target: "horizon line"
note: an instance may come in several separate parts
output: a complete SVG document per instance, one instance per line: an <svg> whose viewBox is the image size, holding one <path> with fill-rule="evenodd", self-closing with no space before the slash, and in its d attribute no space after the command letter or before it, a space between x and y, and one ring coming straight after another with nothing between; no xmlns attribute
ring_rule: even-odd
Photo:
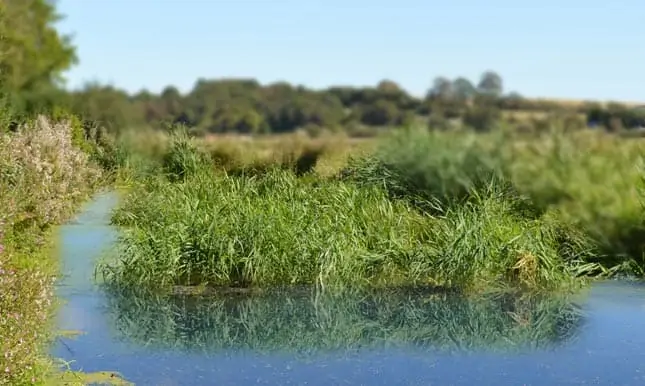
<svg viewBox="0 0 645 386"><path fill-rule="evenodd" d="M399 88L410 96L421 99L425 97L425 93L421 95L414 93L402 86L395 80L391 78L384 78L371 85L363 84L350 84L346 83L330 84L323 87L317 87L300 83L292 82L285 79L277 79L269 81L262 81L256 77L236 75L226 75L209 77L197 76L190 87L183 87L170 83L167 84L157 91L151 90L151 88L141 87L135 90L123 86L112 80L101 80L97 79L89 80L84 80L79 84L73 86L68 83L67 77L63 75L65 82L62 86L65 90L71 92L82 91L84 87L91 85L97 85L100 87L111 87L117 90L124 91L129 95L135 95L146 92L153 94L161 94L167 87L172 87L178 90L181 95L187 95L193 90L199 81L213 82L226 80L249 81L256 81L261 87L265 87L275 84L282 83L286 83L294 87L303 87L309 90L316 91L324 91L333 88L352 88L356 89L367 88L376 88L379 82L386 81L390 81L396 83ZM618 103L626 105L645 105L645 100L631 100L570 97L530 96L522 94L522 92L515 90L507 90L503 94L518 93L523 99L541 101L539 100L565 104L578 104L587 102L606 103ZM476 83L466 77L475 87ZM428 90L432 89L429 85Z"/></svg>

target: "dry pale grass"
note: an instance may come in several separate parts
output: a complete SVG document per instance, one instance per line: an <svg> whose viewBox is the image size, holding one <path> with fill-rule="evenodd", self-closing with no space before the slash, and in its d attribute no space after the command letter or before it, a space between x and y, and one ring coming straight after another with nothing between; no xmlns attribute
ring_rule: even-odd
<svg viewBox="0 0 645 386"><path fill-rule="evenodd" d="M506 120L513 120L521 122L530 122L534 120L543 120L551 118L554 114L552 112L544 111L518 110L503 110L502 113L502 117ZM582 113L576 113L572 115L578 119L586 121L586 116Z"/></svg>
<svg viewBox="0 0 645 386"><path fill-rule="evenodd" d="M49 371L45 344L51 336L49 322L52 314L53 284L57 266L49 255L45 236L49 226L59 223L72 212L76 203L85 197L93 185L101 176L101 170L90 162L88 155L73 145L72 136L73 128L67 122L53 123L42 116L33 122L20 128L17 133L0 134L0 352L0 385L41 384L45 373Z"/></svg>
<svg viewBox="0 0 645 386"><path fill-rule="evenodd" d="M329 133L313 138L303 132L296 132L287 134L260 136L228 135L211 135L198 140L199 146L211 154L216 161L243 166L263 164L278 164L293 161L304 154L315 152L320 154L314 170L321 175L334 174L343 167L351 154L359 154L370 151L374 146L376 142L374 138L352 138L342 133L334 134Z"/></svg>
<svg viewBox="0 0 645 386"><path fill-rule="evenodd" d="M556 98L529 98L528 100L536 103L543 102L554 103L566 108L575 108L580 107L590 102L594 103L598 103L605 106L610 103L615 102L622 104L628 107L640 106L645 104L645 102L640 101L616 101L590 100L578 99Z"/></svg>

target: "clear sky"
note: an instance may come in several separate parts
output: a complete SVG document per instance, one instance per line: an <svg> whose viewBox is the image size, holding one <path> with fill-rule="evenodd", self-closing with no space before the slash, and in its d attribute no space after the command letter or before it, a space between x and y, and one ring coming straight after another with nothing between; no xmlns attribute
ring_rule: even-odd
<svg viewBox="0 0 645 386"><path fill-rule="evenodd" d="M264 83L282 80L318 88L333 84L372 85L385 78L393 80L412 93L423 94L437 75L452 77L465 76L476 82L483 71L493 69L503 77L506 91L515 90L526 96L645 101L645 0L372 0L59 0L57 9L67 17L59 26L63 32L73 33L81 63L68 73L69 86L76 87L92 79L134 91L144 88L157 92L170 83L187 92L198 78L253 77Z"/></svg>

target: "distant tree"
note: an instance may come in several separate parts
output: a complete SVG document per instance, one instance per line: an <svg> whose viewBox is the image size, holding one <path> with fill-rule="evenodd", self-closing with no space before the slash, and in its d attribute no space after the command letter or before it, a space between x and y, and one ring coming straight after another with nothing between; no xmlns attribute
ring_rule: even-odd
<svg viewBox="0 0 645 386"><path fill-rule="evenodd" d="M96 83L87 83L84 88L71 94L71 107L72 111L88 120L95 121L100 125L114 130L118 130L129 125L140 124L144 119L142 112L137 106L130 101L127 93L111 86L103 86Z"/></svg>
<svg viewBox="0 0 645 386"><path fill-rule="evenodd" d="M463 77L459 77L452 82L452 89L454 92L455 97L459 100L463 101L468 100L474 97L477 91L475 87L470 80Z"/></svg>
<svg viewBox="0 0 645 386"><path fill-rule="evenodd" d="M248 134L264 132L266 128L263 117L257 112L254 109L240 105L235 106L225 105L220 109L216 110L211 121L211 127L207 128L207 131L216 133L231 132L235 132Z"/></svg>
<svg viewBox="0 0 645 386"><path fill-rule="evenodd" d="M360 89L354 87L340 86L332 87L327 90L332 95L336 97L340 100L344 107L350 108L361 102L361 96Z"/></svg>
<svg viewBox="0 0 645 386"><path fill-rule="evenodd" d="M181 119L183 114L183 102L182 97L180 93L176 87L172 86L167 86L162 92L160 96L160 106L163 112L163 119L169 120L174 122L183 120L185 119Z"/></svg>
<svg viewBox="0 0 645 386"><path fill-rule="evenodd" d="M402 90L400 86L395 82L391 80L387 79L383 79L385 80L380 81L377 86L376 88L380 93L393 94L399 94Z"/></svg>
<svg viewBox="0 0 645 386"><path fill-rule="evenodd" d="M502 79L500 75L493 71L485 71L482 75L478 84L477 88L479 93L497 97L501 96L503 92L503 83Z"/></svg>
<svg viewBox="0 0 645 386"><path fill-rule="evenodd" d="M363 108L361 116L361 122L367 125L378 126L383 126L396 123L399 118L399 111L393 103L382 100L372 105L366 106Z"/></svg>
<svg viewBox="0 0 645 386"><path fill-rule="evenodd" d="M428 91L427 95L427 99L432 99L447 100L453 98L454 94L453 84L448 78L444 77L438 77L434 79L432 88Z"/></svg>
<svg viewBox="0 0 645 386"><path fill-rule="evenodd" d="M390 80L382 80L376 87L375 99L373 99L368 103L373 103L379 100L386 100L396 105L397 108L401 110L407 110L414 109L418 106L418 102L415 102L414 98L395 82Z"/></svg>

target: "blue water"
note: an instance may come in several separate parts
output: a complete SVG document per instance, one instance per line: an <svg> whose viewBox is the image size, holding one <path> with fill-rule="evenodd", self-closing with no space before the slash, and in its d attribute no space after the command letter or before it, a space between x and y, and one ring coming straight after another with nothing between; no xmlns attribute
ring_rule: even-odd
<svg viewBox="0 0 645 386"><path fill-rule="evenodd" d="M597 283L589 291L573 298L547 299L490 299L471 301L428 293L404 291L345 297L322 296L306 290L271 293L259 296L237 295L197 298L181 297L143 298L127 294L110 294L102 292L94 285L92 276L96 260L113 245L117 233L108 224L110 210L116 203L116 195L106 194L98 197L71 223L61 229L63 263L67 276L61 283L60 294L68 303L60 311L60 329L83 330L85 334L73 339L65 339L54 348L54 355L72 363L72 369L87 371L116 370L138 385L524 385L600 384L605 385L645 385L645 286L624 282Z"/></svg>

